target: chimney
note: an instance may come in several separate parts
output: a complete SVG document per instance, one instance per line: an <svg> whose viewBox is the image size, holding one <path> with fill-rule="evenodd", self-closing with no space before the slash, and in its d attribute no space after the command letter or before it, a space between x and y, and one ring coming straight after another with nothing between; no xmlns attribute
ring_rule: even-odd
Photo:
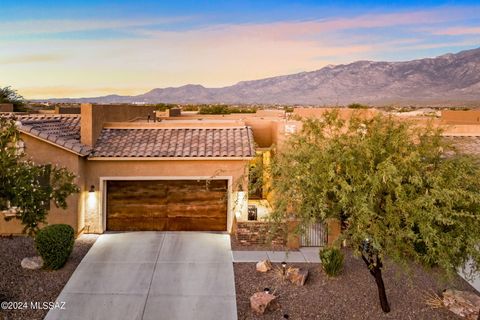
<svg viewBox="0 0 480 320"><path fill-rule="evenodd" d="M81 117L81 126L80 139L82 144L90 146L93 146L96 140L100 134L103 126L103 118L101 114L101 107L97 108L91 104L87 103L81 105L80 109Z"/></svg>

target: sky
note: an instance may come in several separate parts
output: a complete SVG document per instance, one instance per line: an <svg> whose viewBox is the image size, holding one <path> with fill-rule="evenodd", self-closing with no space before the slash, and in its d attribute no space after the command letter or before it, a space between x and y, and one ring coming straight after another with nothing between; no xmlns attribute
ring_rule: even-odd
<svg viewBox="0 0 480 320"><path fill-rule="evenodd" d="M344 64L359 60L401 61L435 56L480 47L480 1L281 1L248 0L244 1L121 1L48 1L20 1L0 0L0 87L11 86L26 98L85 97L113 94L132 95L144 93L154 88L199 84L208 87L219 87L232 85L238 82L319 69L330 64Z"/></svg>

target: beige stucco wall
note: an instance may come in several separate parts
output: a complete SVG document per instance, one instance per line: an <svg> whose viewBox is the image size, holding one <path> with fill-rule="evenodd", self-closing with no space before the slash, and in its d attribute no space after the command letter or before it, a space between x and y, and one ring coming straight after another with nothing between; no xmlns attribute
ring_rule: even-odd
<svg viewBox="0 0 480 320"><path fill-rule="evenodd" d="M240 190L238 185L242 185L243 190L247 190L247 185L246 181L248 166L247 167L248 160L87 160L87 166L85 184L87 186L93 185L96 190L94 194L85 191L86 203L85 221L86 220L85 232L96 233L102 233L105 228L104 224L105 210L105 180L112 179L132 179L145 180L159 178L165 179L172 178L186 178L199 177L204 178L227 177L231 178L231 187L229 217L230 227L236 210L240 216L246 214L246 207L238 206L234 206L238 202L235 199Z"/></svg>
<svg viewBox="0 0 480 320"><path fill-rule="evenodd" d="M480 111L478 110L459 111L455 110L442 110L441 115L441 119L443 123L450 124L480 124Z"/></svg>
<svg viewBox="0 0 480 320"><path fill-rule="evenodd" d="M309 118L322 118L325 113L336 109L339 113L339 117L344 120L348 120L354 115L355 115L361 118L372 118L380 112L375 109L361 109L339 108L306 108L300 107L298 108L294 108L293 115L294 117Z"/></svg>
<svg viewBox="0 0 480 320"><path fill-rule="evenodd" d="M51 163L58 166L64 167L77 175L76 183L84 191L84 185L83 180L84 160L75 154L43 141L25 134L21 134L21 137L25 143L25 150L27 157L36 163L43 164L47 164ZM64 210L56 207L54 203L51 203L50 210L47 220L48 224L65 223L70 225L74 228L76 233L82 232L84 218L77 213L83 212L83 202L80 201L82 193L78 193L70 196L67 200L68 208ZM21 234L23 227L18 220L5 221L2 216L0 219L0 234Z"/></svg>

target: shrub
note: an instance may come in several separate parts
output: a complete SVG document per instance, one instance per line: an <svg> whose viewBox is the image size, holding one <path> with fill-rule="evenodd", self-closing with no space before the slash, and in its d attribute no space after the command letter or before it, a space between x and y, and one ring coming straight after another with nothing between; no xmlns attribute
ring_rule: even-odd
<svg viewBox="0 0 480 320"><path fill-rule="evenodd" d="M182 106L182 111L198 111L200 107L197 105L186 105Z"/></svg>
<svg viewBox="0 0 480 320"><path fill-rule="evenodd" d="M201 114L229 114L230 112L228 106L224 105L203 105L205 106L201 106L198 113Z"/></svg>
<svg viewBox="0 0 480 320"><path fill-rule="evenodd" d="M256 113L258 108L254 107L233 107L226 105L216 104L218 105L202 105L198 106L199 114L221 114L242 113Z"/></svg>
<svg viewBox="0 0 480 320"><path fill-rule="evenodd" d="M334 277L339 275L343 268L344 256L340 250L336 248L325 248L327 249L320 250L319 254L323 269L327 275Z"/></svg>
<svg viewBox="0 0 480 320"><path fill-rule="evenodd" d="M55 270L61 268L65 264L73 249L74 239L74 231L71 226L64 224L55 224L43 228L36 234L35 243L36 249L39 254L43 258L45 267Z"/></svg>
<svg viewBox="0 0 480 320"><path fill-rule="evenodd" d="M253 107L249 108L250 107L230 107L229 109L230 113L255 113L257 112L257 108Z"/></svg>
<svg viewBox="0 0 480 320"><path fill-rule="evenodd" d="M367 109L370 107L367 105L363 105L359 103L352 103L347 106L347 108L354 109Z"/></svg>

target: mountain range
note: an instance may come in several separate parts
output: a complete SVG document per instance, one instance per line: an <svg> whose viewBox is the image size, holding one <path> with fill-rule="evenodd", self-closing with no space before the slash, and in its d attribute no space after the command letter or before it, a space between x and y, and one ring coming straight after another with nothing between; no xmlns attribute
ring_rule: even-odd
<svg viewBox="0 0 480 320"><path fill-rule="evenodd" d="M329 66L313 71L249 81L243 81L231 86L216 88L207 88L200 85L187 85L179 87L157 88L143 94L132 96L109 95L98 97L66 99L49 99L50 102L133 103L214 103L247 104L283 104L324 106L329 105L344 105L355 102L376 105L399 104L444 104L449 105L480 102L480 48L454 53L450 53L433 58L427 58L409 61L392 62L359 61L348 64Z"/></svg>

